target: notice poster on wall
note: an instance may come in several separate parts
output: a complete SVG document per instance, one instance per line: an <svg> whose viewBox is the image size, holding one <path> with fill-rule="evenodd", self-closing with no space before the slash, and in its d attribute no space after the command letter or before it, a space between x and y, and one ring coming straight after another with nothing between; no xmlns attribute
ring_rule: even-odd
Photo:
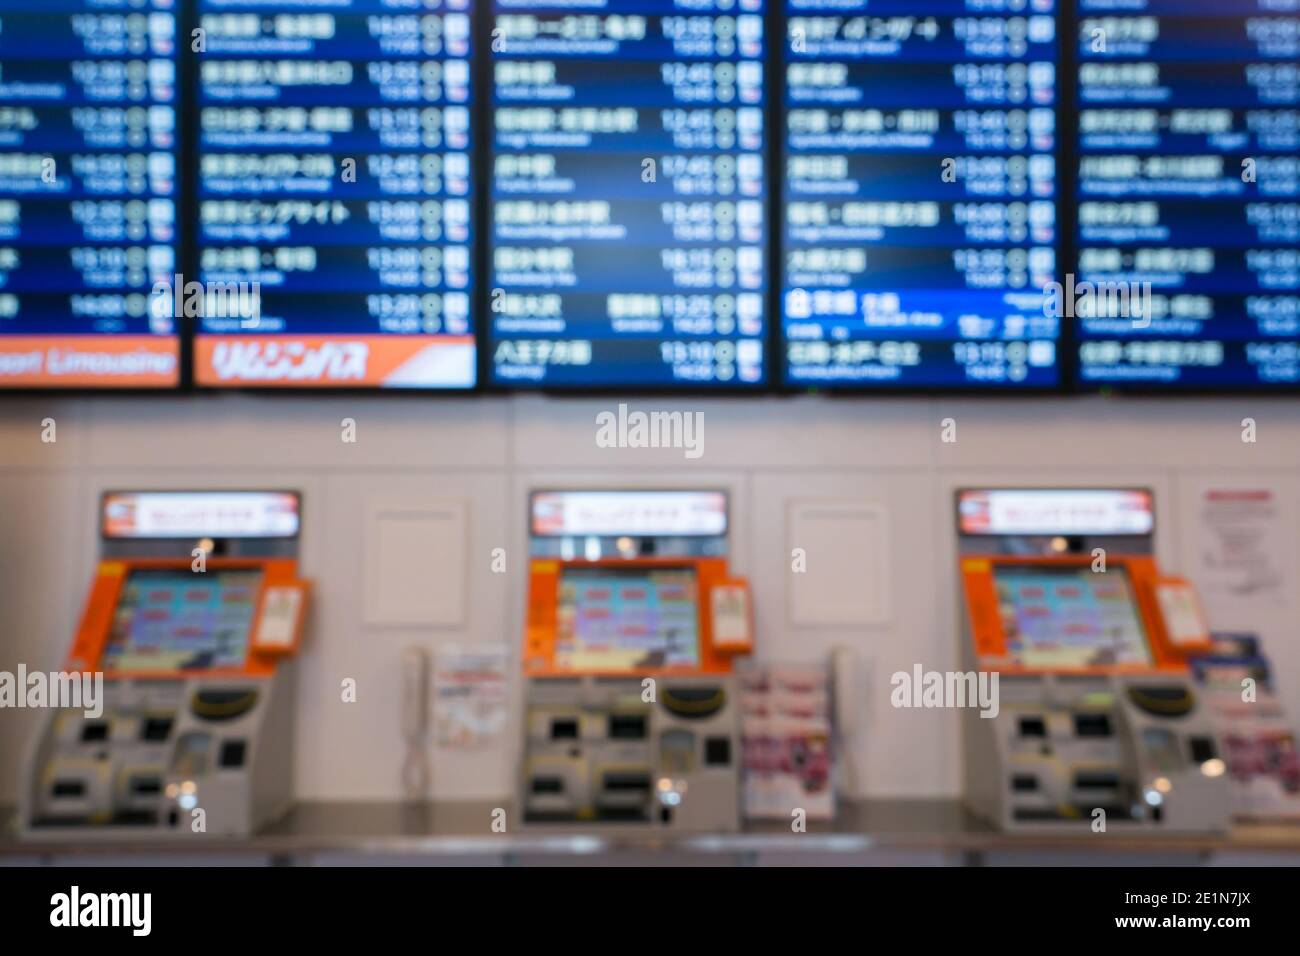
<svg viewBox="0 0 1300 956"><path fill-rule="evenodd" d="M1282 599L1282 568L1286 566L1284 537L1286 530L1275 491L1265 488L1208 488L1203 491L1199 505L1196 546L1194 550L1195 572L1192 576L1209 604L1234 601L1266 602L1273 606Z"/></svg>
<svg viewBox="0 0 1300 956"><path fill-rule="evenodd" d="M495 744L504 729L508 713L508 650L504 644L479 647L450 646L439 650L435 656L433 683L433 713L437 746L442 748L481 749Z"/></svg>

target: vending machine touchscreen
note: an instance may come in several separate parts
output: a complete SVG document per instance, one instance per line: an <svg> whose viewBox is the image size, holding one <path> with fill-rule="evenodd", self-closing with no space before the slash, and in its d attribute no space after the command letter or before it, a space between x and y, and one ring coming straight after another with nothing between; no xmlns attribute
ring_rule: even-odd
<svg viewBox="0 0 1300 956"><path fill-rule="evenodd" d="M217 569L199 576L187 570L137 568L129 572L100 661L105 670L132 673L155 671L174 672L240 668L248 655L248 640L263 573L260 568Z"/></svg>
<svg viewBox="0 0 1300 956"><path fill-rule="evenodd" d="M625 568L567 566L562 573L558 608L555 665L564 671L623 672L657 669L693 668L699 665L698 592L695 567Z"/></svg>

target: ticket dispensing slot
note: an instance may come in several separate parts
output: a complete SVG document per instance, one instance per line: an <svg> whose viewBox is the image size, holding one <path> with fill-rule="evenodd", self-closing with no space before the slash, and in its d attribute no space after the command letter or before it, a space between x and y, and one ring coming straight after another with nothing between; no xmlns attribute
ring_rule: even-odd
<svg viewBox="0 0 1300 956"><path fill-rule="evenodd" d="M969 668L999 673L1000 706L994 718L964 712L966 797L973 810L1005 829L1076 831L1104 817L1107 826L1165 832L1217 831L1227 827L1227 793L1209 716L1194 692L1184 654L1191 627L1181 626L1181 641L1172 638L1161 613L1160 585L1165 581L1149 552L1153 510L1148 492L1124 490L994 489L958 493L961 584L966 604L963 656Z"/></svg>

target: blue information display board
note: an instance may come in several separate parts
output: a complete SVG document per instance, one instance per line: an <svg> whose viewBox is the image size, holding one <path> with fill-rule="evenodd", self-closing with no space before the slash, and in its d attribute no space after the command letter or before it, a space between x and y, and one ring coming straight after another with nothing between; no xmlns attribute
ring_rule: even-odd
<svg viewBox="0 0 1300 956"><path fill-rule="evenodd" d="M764 60L767 49L763 0L591 0L587 2L494 0L489 310L491 380L498 385L551 388L737 388L765 383L767 244Z"/></svg>
<svg viewBox="0 0 1300 956"><path fill-rule="evenodd" d="M1078 271L1073 294L1065 296L1077 318L1080 381L1086 386L1251 390L1300 387L1300 0L1078 0Z"/></svg>
<svg viewBox="0 0 1300 956"><path fill-rule="evenodd" d="M195 381L205 386L468 388L476 384L473 183L472 0L198 0L205 48L199 57L199 272L205 288L235 289L225 300L238 308L209 308L199 322L195 343Z"/></svg>
<svg viewBox="0 0 1300 956"><path fill-rule="evenodd" d="M771 387L852 391L1300 390L1300 0L0 0L0 389L232 387L745 391Z"/></svg>
<svg viewBox="0 0 1300 956"><path fill-rule="evenodd" d="M169 289L177 269L178 133L177 14L172 0L0 0L0 388L166 388L179 384L179 342Z"/></svg>
<svg viewBox="0 0 1300 956"><path fill-rule="evenodd" d="M1060 320L1047 305L1047 290L1056 279L1056 72L1058 37L1055 0L785 0L785 140L781 318L784 379L793 387L872 388L1052 388L1060 382L1057 349Z"/></svg>

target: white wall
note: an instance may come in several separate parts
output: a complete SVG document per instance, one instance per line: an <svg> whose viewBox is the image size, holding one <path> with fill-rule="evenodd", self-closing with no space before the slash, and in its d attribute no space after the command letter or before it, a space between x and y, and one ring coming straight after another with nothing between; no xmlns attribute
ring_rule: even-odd
<svg viewBox="0 0 1300 956"><path fill-rule="evenodd" d="M860 649L867 730L861 737L862 791L873 796L957 794L961 761L957 718L952 712L891 709L888 676L897 669L958 665L952 491L963 484L1139 484L1157 492L1159 557L1168 571L1190 570L1198 496L1207 485L1270 488L1283 506L1285 586L1275 601L1217 601L1208 608L1213 627L1261 632L1294 718L1300 711L1300 641L1296 638L1300 481L1300 404L1277 399L1113 400L1098 398L1025 400L883 399L632 400L632 408L704 412L704 455L688 461L680 450L601 449L595 443L595 414L617 404L611 400L521 398L315 397L218 395L169 398L25 398L0 400L0 670L57 668L65 654L95 560L97 495L106 488L292 487L304 492L303 573L316 581L313 622L299 668L297 791L305 799L385 799L399 796L398 677L401 651L412 644L520 641L524 601L526 490L537 485L722 485L732 492L734 569L752 577L761 657L814 660L843 642ZM861 627L793 627L787 615L790 557L784 522L789 501L812 498L862 499L888 508L891 540L889 619ZM458 561L468 566L464 622L441 630L365 626L365 515L373 502L463 500L469 507L465 553L430 553L430 576ZM435 756L434 793L441 798L488 796L508 792L514 765L514 741L499 752ZM15 801L22 752L41 715L21 710L0 710L0 802ZM843 568L844 554L808 554L809 575L821 567ZM508 549L508 573L492 574L489 556L498 546ZM358 702L342 703L338 687L345 676L358 680ZM1258 442L1242 443L1241 420L1249 416L1258 422ZM941 420L956 419L957 442L941 443ZM339 439L344 417L357 421L356 444ZM57 442L41 442L42 418L57 421Z"/></svg>

